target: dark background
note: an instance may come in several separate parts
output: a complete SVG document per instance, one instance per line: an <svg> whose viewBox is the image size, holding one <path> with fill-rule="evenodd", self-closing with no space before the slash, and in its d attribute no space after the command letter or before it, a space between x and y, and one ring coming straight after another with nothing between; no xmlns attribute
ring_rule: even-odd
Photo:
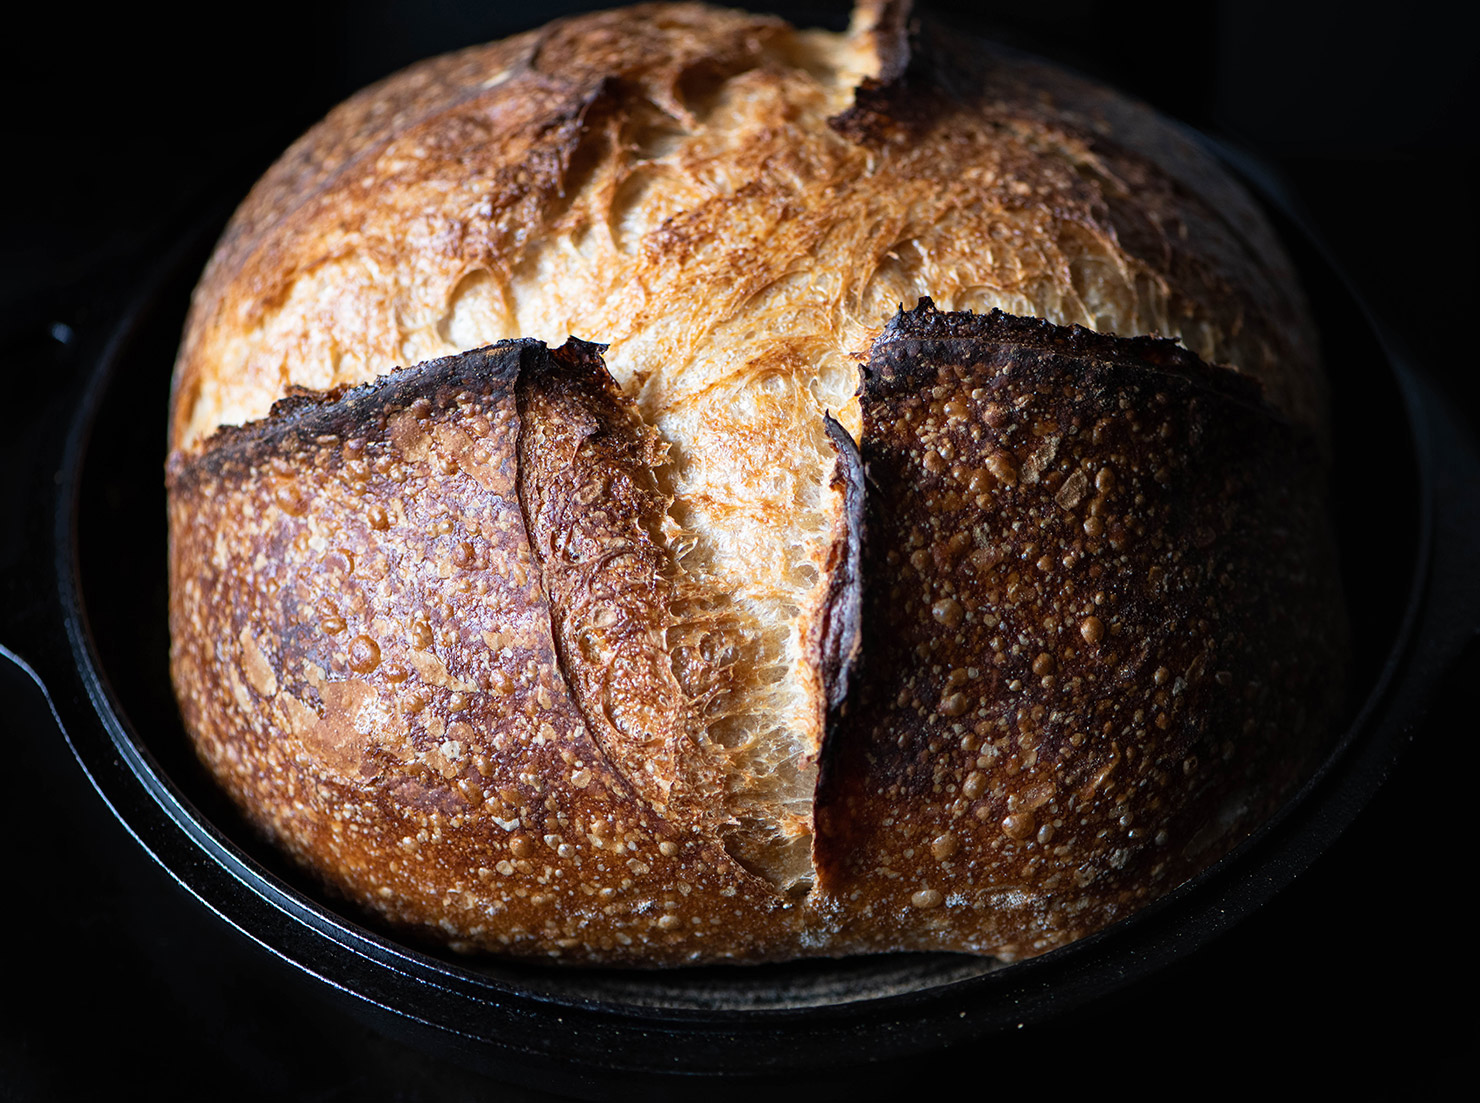
<svg viewBox="0 0 1480 1103"><path fill-rule="evenodd" d="M99 12L58 5L3 46L5 166L0 176L0 359L9 437L5 479L45 479L28 461L41 422L31 416L62 392L80 337L106 325L117 297L174 236L224 198L233 203L284 146L348 93L422 56L504 35L591 4L377 3L258 4L167 18L123 5ZM1194 958L1060 1023L1030 1028L964 1062L978 1091L1079 1091L1102 1078L1132 1091L1210 1092L1363 1089L1363 1094L1438 1095L1476 1052L1468 815L1477 723L1464 698L1480 671L1473 655L1392 779L1338 845L1268 907ZM930 4L939 15L1098 75L1260 159L1282 184L1377 316L1475 427L1477 363L1465 333L1477 299L1476 86L1480 18L1456 4L1419 0L1382 7L1311 1L1166 5L1082 2ZM129 1096L419 1100L527 1097L371 1031L308 982L204 913L143 856L89 788L29 682L0 661L0 838L5 839L0 1017L0 1098L73 1099L112 1089ZM741 5L780 11L801 23L842 24L843 4ZM10 578L0 594L14 596L25 580Z"/></svg>

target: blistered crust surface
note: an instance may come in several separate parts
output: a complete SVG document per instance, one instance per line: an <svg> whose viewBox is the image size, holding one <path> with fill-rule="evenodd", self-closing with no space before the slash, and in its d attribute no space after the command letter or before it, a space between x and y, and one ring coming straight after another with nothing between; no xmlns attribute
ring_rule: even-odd
<svg viewBox="0 0 1480 1103"><path fill-rule="evenodd" d="M581 629L584 598L614 609L584 666L588 678L644 652L644 631L667 627L661 601L632 600L634 588L653 598L650 549L628 523L643 519L644 434L620 431L629 416L573 350L560 388L550 388L551 354L530 341L411 368L373 387L334 396L290 400L267 422L224 434L200 460L177 460L171 471L172 668L183 712L203 757L251 819L332 887L397 926L471 946L576 959L617 957L634 944L655 964L718 956L770 956L792 920L768 886L734 864L710 829L665 814L669 795L646 773L621 726L621 709L593 716L602 688L567 677L555 636ZM623 436L603 481L633 480L633 491L594 500L586 491L594 460L562 486L519 468L520 434L590 440L574 407ZM682 701L656 694L644 702L653 741L643 751L669 766L687 753ZM545 512L575 521L564 530L567 574L593 544L605 543L606 570L576 586L544 584L552 548ZM534 542L519 498L525 481L540 483ZM624 539L630 571L612 568Z"/></svg>
<svg viewBox="0 0 1480 1103"><path fill-rule="evenodd" d="M1249 381L1206 365L1168 341L1115 339L1006 316L942 315L926 304L890 323L865 368L862 451L868 482L862 651L855 692L834 734L817 813L820 884L833 899L854 902L839 938L879 946L970 949L1010 958L1035 954L1109 924L1208 865L1271 813L1299 778L1338 700L1343 627L1316 443L1270 411Z"/></svg>
<svg viewBox="0 0 1480 1103"><path fill-rule="evenodd" d="M929 294L944 310L1005 310L1122 334L1162 333L1259 381L1272 404L1305 425L1321 419L1312 342L1287 265L1247 199L1174 126L1098 87L988 47L912 32L906 4L866 5L850 34L798 31L775 19L688 5L651 5L560 21L522 37L423 63L351 99L296 145L252 193L231 225L196 294L176 372L171 442L193 453L216 427L259 418L296 386L318 391L366 383L395 368L507 339L535 338L558 348L572 335L605 344L604 363L663 449L658 481L674 531L671 558L693 584L678 595L688 624L713 623L682 646L733 673L701 686L714 744L729 752L722 772L732 852L760 874L801 893L810 881L811 797L829 702L828 675L815 660L818 629L833 607L832 557L844 503L826 418L857 438L856 362L895 311Z"/></svg>
<svg viewBox="0 0 1480 1103"><path fill-rule="evenodd" d="M1336 707L1343 631L1314 437L1270 411L1251 384L1162 341L1117 339L1006 316L944 315L926 304L890 323L864 368L862 441L839 439L834 476L848 501L831 548L831 601L812 644L830 715L806 894L752 873L727 836L726 748L711 742L706 687L733 673L691 652L682 574L665 535L653 440L588 347L517 342L407 370L361 390L286 400L266 422L220 434L200 457L176 457L171 473L173 669L184 715L205 760L252 819L336 890L399 926L471 947L576 960L669 963L914 949L962 950L1011 958L1036 954L1113 922L1212 862L1272 812L1300 778Z"/></svg>

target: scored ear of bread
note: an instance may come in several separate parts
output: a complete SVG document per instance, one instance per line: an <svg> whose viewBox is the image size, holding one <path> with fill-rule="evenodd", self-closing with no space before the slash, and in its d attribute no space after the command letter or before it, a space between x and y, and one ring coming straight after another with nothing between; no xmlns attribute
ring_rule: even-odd
<svg viewBox="0 0 1480 1103"><path fill-rule="evenodd" d="M668 502L657 486L654 470L662 461L662 447L621 398L593 347L572 342L547 356L535 349L525 355L514 387L519 427L512 464L527 539L548 608L559 674L608 759L649 805L663 814L672 806L703 811L715 807L717 772L703 763L694 739L690 702L669 661L667 641L678 578L663 532Z"/></svg>
<svg viewBox="0 0 1480 1103"><path fill-rule="evenodd" d="M792 448L800 476L825 465L838 465L837 485L824 485L813 511L746 518L710 542L784 543L818 559L818 567L799 585L773 582L759 600L744 591L719 589L697 558L696 542L669 516L676 503L657 488L666 450L619 391L592 346L571 342L548 357L534 357L518 381L520 426L516 472L529 535L550 608L561 672L615 765L654 808L684 818L698 817L719 833L731 854L746 867L794 896L811 888L812 805L827 702L829 669L837 679L843 659L824 665L816 654L825 646L841 656L854 642L846 628L858 597L847 565L856 555L858 507L827 506L857 480L856 464L826 425L822 454Z"/></svg>

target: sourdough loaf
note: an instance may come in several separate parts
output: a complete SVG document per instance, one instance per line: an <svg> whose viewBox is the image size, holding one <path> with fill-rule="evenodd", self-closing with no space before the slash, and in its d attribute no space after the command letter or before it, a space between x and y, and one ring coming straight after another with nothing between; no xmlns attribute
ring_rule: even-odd
<svg viewBox="0 0 1480 1103"><path fill-rule="evenodd" d="M1337 707L1344 625L1324 498L1322 386L1313 334L1287 260L1251 202L1192 141L1144 107L1048 66L978 43L946 42L895 4L868 4L846 34L796 30L775 19L691 5L652 5L581 17L412 67L335 108L264 176L230 224L197 289L175 373L169 466L172 666L183 717L203 759L251 820L335 891L397 928L468 948L581 961L663 964L921 948L1027 957L1109 924L1208 866L1275 810L1307 769Z"/></svg>

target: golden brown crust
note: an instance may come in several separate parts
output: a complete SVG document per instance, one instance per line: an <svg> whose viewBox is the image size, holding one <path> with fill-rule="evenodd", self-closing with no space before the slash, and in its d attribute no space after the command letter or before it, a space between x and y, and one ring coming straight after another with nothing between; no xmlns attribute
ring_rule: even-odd
<svg viewBox="0 0 1480 1103"><path fill-rule="evenodd" d="M621 958L634 946L653 964L704 958L775 956L790 945L793 921L784 901L734 863L703 820L671 817L623 736L619 718L592 708L594 655L574 686L555 638L580 633L579 597L635 581L650 605L619 610L596 647L619 666L643 649L643 627L662 626L666 614L644 557L642 466L649 440L591 368L587 348L553 355L534 342L517 342L419 366L338 397L290 400L268 422L222 433L199 459L176 458L170 473L173 670L185 719L205 760L250 818L335 889L396 925L468 945L575 960ZM639 702L656 729L646 752L665 766L684 754L679 702L656 694ZM607 543L596 578L559 585L594 540ZM600 455L590 464L551 469L560 441L580 439ZM527 433L551 447L535 464L521 465L519 439ZM631 485L607 498L590 495L591 478ZM534 502L540 515L528 525L520 497ZM562 545L548 522L552 515L565 521ZM585 432L600 421L608 439ZM625 553L632 574L612 565Z"/></svg>
<svg viewBox="0 0 1480 1103"><path fill-rule="evenodd" d="M543 30L421 64L356 96L298 142L242 205L199 289L178 368L171 441L190 447L217 425L261 416L292 382L322 390L456 349L466 278L488 279L513 317L484 317L482 340L537 335L556 345L570 332L612 342L616 372L647 371L644 331L661 338L679 372L736 310L764 319L766 300L809 273L828 310L804 326L840 353L861 351L895 307L928 292L946 309L1003 310L1120 333L1177 336L1207 361L1231 364L1262 382L1274 405L1309 425L1323 417L1313 337L1283 253L1249 200L1192 140L1146 108L1084 80L982 43L949 48L927 34L900 68L898 35L885 35L884 79L844 88L847 65L774 19L687 5L651 5L560 21ZM545 245L567 241L577 255L558 261L587 303L577 311L520 277L533 264L546 285L561 278ZM569 330L535 332L546 320Z"/></svg>
<svg viewBox="0 0 1480 1103"><path fill-rule="evenodd" d="M939 315L928 302L892 322L870 356L863 391L862 479L840 443L839 475L855 492L838 559L828 763L817 799L816 884L806 901L748 874L725 849L718 763L667 644L676 571L665 543L652 440L586 345L555 351L524 341L410 369L354 392L282 402L269 422L220 434L199 458L177 457L171 469L174 670L187 723L210 764L251 817L339 891L403 927L440 930L457 944L574 960L662 962L939 948L1026 957L1100 928L1207 866L1270 814L1298 779L1335 706L1342 627L1314 440L1267 409L1254 386L1163 341L1110 338L1009 316Z"/></svg>
<svg viewBox="0 0 1480 1103"><path fill-rule="evenodd" d="M171 441L184 444L215 425L189 419L201 385L207 384L223 353L212 347L219 333L249 332L286 300L297 280L346 255L457 270L452 281L484 264L507 273L530 241L559 218L579 188L577 154L591 155L590 137L616 127L627 100L613 85L634 80L663 107L683 113L679 84L688 73L721 74L752 65L763 41L785 27L780 21L688 5L654 6L554 22L541 30L424 62L355 95L302 138L268 172L236 213L197 290L177 373ZM395 322L385 315L361 335L382 345L369 376L403 362L393 347ZM261 385L273 389L279 381L264 374Z"/></svg>
<svg viewBox="0 0 1480 1103"><path fill-rule="evenodd" d="M665 964L918 948L1029 956L1109 923L1217 858L1282 800L1333 716L1343 625L1321 488L1322 397L1312 334L1286 261L1248 199L1178 129L1099 87L990 46L946 43L884 1L845 38L695 5L652 5L583 17L414 67L338 107L264 178L235 217L195 294L172 394L170 490L172 668L185 721L206 762L252 819L337 891L397 926L468 947L581 961Z"/></svg>
<svg viewBox="0 0 1480 1103"><path fill-rule="evenodd" d="M884 79L863 82L850 109L828 121L838 132L863 145L938 154L949 136L960 141L958 127L1006 152L1001 171L1014 184L996 200L1005 211L1038 204L1049 208L1069 264L1130 263L1165 296L1164 315L1153 329L1128 328L1112 306L1108 327L1091 315L1089 327L1131 336L1143 331L1175 336L1210 360L1229 364L1259 380L1272 404L1307 426L1321 426L1326 401L1312 332L1301 297L1287 293L1297 282L1277 240L1241 191L1191 137L1144 106L1086 80L992 45L954 40L931 24L909 26L892 3L883 14L889 26ZM1076 230L1112 243L1107 256L1097 256L1093 244L1073 241ZM975 151L960 160L977 167L985 160Z"/></svg>

